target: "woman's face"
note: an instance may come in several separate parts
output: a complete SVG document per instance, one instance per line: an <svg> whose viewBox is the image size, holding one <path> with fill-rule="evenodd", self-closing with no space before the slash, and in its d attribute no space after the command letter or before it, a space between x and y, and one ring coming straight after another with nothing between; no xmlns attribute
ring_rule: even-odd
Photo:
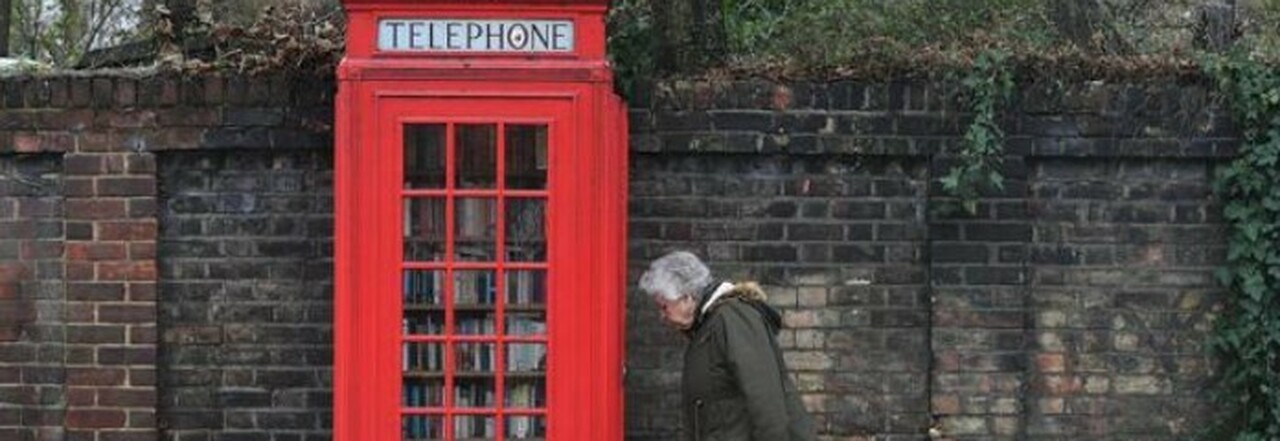
<svg viewBox="0 0 1280 441"><path fill-rule="evenodd" d="M692 300L691 296L685 295L674 301L667 300L660 296L654 297L659 309L662 320L666 325L678 330L683 331L688 329L692 326L695 317L696 303Z"/></svg>

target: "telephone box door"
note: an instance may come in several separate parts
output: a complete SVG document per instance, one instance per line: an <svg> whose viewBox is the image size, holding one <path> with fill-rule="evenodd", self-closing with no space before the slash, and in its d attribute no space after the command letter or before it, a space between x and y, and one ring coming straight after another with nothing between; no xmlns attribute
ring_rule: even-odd
<svg viewBox="0 0 1280 441"><path fill-rule="evenodd" d="M573 171L580 134L574 118L572 97L483 97L461 96L377 97L370 149L356 172L367 180L358 187L355 240L360 251L352 274L359 285L353 339L361 356L347 362L355 383L348 401L369 406L343 413L358 415L348 429L374 440L474 440L581 439L588 425L573 419L590 416L591 401L601 395L590 380L574 381L575 371L598 363L599 354L578 335L600 319L578 308L597 300L578 288L591 284L589 272L577 267L584 258L572 238L584 220L575 190L584 184Z"/></svg>

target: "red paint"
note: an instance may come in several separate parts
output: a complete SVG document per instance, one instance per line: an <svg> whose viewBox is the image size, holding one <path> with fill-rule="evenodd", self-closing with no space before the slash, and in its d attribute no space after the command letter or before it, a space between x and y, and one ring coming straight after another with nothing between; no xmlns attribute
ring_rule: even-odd
<svg viewBox="0 0 1280 441"><path fill-rule="evenodd" d="M348 23L347 55L340 66L335 133L335 311L334 434L336 441L389 441L402 439L402 416L495 415L495 440L518 439L504 436L504 416L544 416L549 441L622 440L622 379L624 307L627 131L625 106L612 92L612 73L604 57L606 0L527 0L518 2L474 1L345 0ZM492 310L496 330L486 335L460 335L458 306L451 295L443 296L443 332L404 335L404 270L463 271L546 271L546 332L538 335L506 335L501 325L508 314L504 277L496 277ZM377 49L377 23L380 18L521 19L571 20L575 27L574 53L553 54L380 53ZM538 261L455 260L456 212L460 198L483 198L496 201L545 201L546 258ZM453 386L460 380L458 343L546 343L545 407L502 407L508 374L494 374L494 407L464 407L454 401ZM404 127L409 124L436 124L445 130L445 185L435 188L406 188L404 172ZM506 186L508 143L505 127L516 123L547 125L546 189L525 189ZM443 404L435 407L403 405L403 343L443 344ZM497 129L493 188L456 188L459 129L461 124L493 124ZM444 200L444 256L438 260L409 261L404 251L405 200ZM496 256L503 256L509 231L495 227ZM441 439L460 439L453 424L445 423ZM496 350L493 363L504 366L507 350ZM496 204L496 219L505 219L508 203ZM443 279L443 292L453 292L454 277Z"/></svg>

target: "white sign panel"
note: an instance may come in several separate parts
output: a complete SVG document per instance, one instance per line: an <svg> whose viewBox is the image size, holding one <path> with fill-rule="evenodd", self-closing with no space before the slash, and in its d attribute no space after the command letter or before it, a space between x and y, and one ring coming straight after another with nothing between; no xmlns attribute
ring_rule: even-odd
<svg viewBox="0 0 1280 441"><path fill-rule="evenodd" d="M456 19L384 19L379 22L378 46L381 51L447 52L510 52L533 53L561 53L572 52L574 48L574 23L569 20L478 20Z"/></svg>

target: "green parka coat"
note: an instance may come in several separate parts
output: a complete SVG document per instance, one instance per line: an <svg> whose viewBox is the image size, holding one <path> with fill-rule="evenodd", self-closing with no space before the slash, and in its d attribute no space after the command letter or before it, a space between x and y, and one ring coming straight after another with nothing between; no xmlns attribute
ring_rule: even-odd
<svg viewBox="0 0 1280 441"><path fill-rule="evenodd" d="M713 283L704 293L699 315L688 332L690 339L685 352L682 382L686 441L816 441L813 425L787 372L775 335L781 327L781 315L766 304L764 292L754 283L737 284L717 296L711 295L721 283Z"/></svg>

